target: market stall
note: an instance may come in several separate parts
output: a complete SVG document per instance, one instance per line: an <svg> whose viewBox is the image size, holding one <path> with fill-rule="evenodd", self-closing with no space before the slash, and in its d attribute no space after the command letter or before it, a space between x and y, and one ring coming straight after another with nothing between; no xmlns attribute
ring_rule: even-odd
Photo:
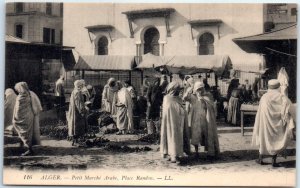
<svg viewBox="0 0 300 188"><path fill-rule="evenodd" d="M255 116L257 112L258 108L258 103L254 103L256 104L242 104L240 108L241 114L241 133L243 137L244 135L244 116L247 115L253 115Z"/></svg>
<svg viewBox="0 0 300 188"><path fill-rule="evenodd" d="M143 56L140 64L136 67L143 70L150 70L165 74L170 76L170 82L172 79L174 74L183 75L191 75L205 73L214 73L215 77L215 86L210 89L217 102L218 109L222 109L220 105L223 105L223 101L221 99L220 93L218 89L218 79L228 78L230 75L230 71L232 68L232 63L230 57L227 55L210 55L188 56L155 56L151 54L147 54ZM222 115L221 111L218 115Z"/></svg>
<svg viewBox="0 0 300 188"><path fill-rule="evenodd" d="M190 75L200 73L206 73L213 72L220 77L228 75L229 77L229 70L232 69L232 63L230 57L227 55L210 55L188 56L155 56L151 54L147 54L142 57L142 61L136 68L143 69L155 69L159 71L164 71L169 74L177 74Z"/></svg>

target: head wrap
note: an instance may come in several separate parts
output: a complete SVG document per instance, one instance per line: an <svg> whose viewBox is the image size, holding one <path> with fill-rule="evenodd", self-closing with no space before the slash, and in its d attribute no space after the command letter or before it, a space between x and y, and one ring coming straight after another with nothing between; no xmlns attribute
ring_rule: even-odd
<svg viewBox="0 0 300 188"><path fill-rule="evenodd" d="M280 82L276 79L272 79L268 81L268 89L278 89L280 86Z"/></svg>
<svg viewBox="0 0 300 188"><path fill-rule="evenodd" d="M173 97L176 92L177 94L177 90L178 92L181 88L179 83L175 81L172 81L172 82L168 84L166 92L168 93L166 94L173 95Z"/></svg>
<svg viewBox="0 0 300 188"><path fill-rule="evenodd" d="M117 88L120 90L123 86L122 82L121 81L117 81L116 84Z"/></svg>
<svg viewBox="0 0 300 188"><path fill-rule="evenodd" d="M112 78L112 77L108 79L107 84L109 87L113 87L110 85L114 82L116 82L115 78Z"/></svg>
<svg viewBox="0 0 300 188"><path fill-rule="evenodd" d="M191 85L195 84L194 83L194 81L193 77L190 77L186 80L188 84L189 83Z"/></svg>
<svg viewBox="0 0 300 188"><path fill-rule="evenodd" d="M15 89L18 93L23 94L24 93L28 93L29 91L29 90L28 86L26 82L20 82L15 85Z"/></svg>
<svg viewBox="0 0 300 188"><path fill-rule="evenodd" d="M85 80L81 79L80 81L84 87L86 85Z"/></svg>
<svg viewBox="0 0 300 188"><path fill-rule="evenodd" d="M88 90L93 89L93 86L91 85L87 85L86 87Z"/></svg>
<svg viewBox="0 0 300 188"><path fill-rule="evenodd" d="M206 87L205 86L203 82L196 81L198 82L195 82L193 90L194 94L198 89Z"/></svg>
<svg viewBox="0 0 300 188"><path fill-rule="evenodd" d="M9 88L5 90L5 96L9 96L10 95L15 94L14 90L10 88Z"/></svg>
<svg viewBox="0 0 300 188"><path fill-rule="evenodd" d="M74 82L74 86L76 89L80 89L84 86L82 80L77 80Z"/></svg>

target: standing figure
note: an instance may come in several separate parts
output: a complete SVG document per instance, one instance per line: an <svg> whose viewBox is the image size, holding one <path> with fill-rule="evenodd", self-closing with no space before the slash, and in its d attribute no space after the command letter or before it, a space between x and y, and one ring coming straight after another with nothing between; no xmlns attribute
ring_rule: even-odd
<svg viewBox="0 0 300 188"><path fill-rule="evenodd" d="M260 88L259 87L259 83L261 79L259 78L255 78L254 82L252 86L252 95L253 101L257 101L258 99L258 93Z"/></svg>
<svg viewBox="0 0 300 188"><path fill-rule="evenodd" d="M186 96L188 96L193 93L194 81L193 77L189 76L186 76L185 79L186 80L184 92L183 96L183 100ZM190 129L191 126L191 105L192 105L189 101L185 101L185 108L188 115L188 123Z"/></svg>
<svg viewBox="0 0 300 188"><path fill-rule="evenodd" d="M184 152L189 155L190 151L189 137L188 130L188 125L187 114L183 106L183 102L179 95L181 88L180 83L173 81L168 85L167 89L167 93L164 97L163 102L162 123L161 130L160 151L163 158L166 158L168 154L172 163L176 163L179 157L184 157Z"/></svg>
<svg viewBox="0 0 300 188"><path fill-rule="evenodd" d="M84 135L86 131L86 122L85 115L86 111L83 96L81 91L83 86L83 85L82 81L78 80L77 79L74 83L74 89L71 94L69 108L69 110L67 114L68 128L68 133L69 137L73 138L73 142L72 145L73 145L78 142L79 137Z"/></svg>
<svg viewBox="0 0 300 188"><path fill-rule="evenodd" d="M228 108L227 121L232 124L235 125L237 125L240 117L240 107L243 101L242 89L242 85L237 86L239 87L233 89L231 95L230 99L228 103Z"/></svg>
<svg viewBox="0 0 300 188"><path fill-rule="evenodd" d="M41 145L40 134L40 120L39 116L43 109L42 110L42 106L40 100L36 94L32 91L30 91L31 101L32 99L32 105L34 116L33 136L32 143L34 145Z"/></svg>
<svg viewBox="0 0 300 188"><path fill-rule="evenodd" d="M121 83L117 83L119 90L117 93L117 104L116 102L117 110L117 126L119 130L118 135L120 134L124 134L128 133L130 134L134 132L133 113L133 102L131 96L126 87L123 87Z"/></svg>
<svg viewBox="0 0 300 188"><path fill-rule="evenodd" d="M252 87L250 83L249 85L249 81L247 78L245 81L245 85L244 83L245 87L246 93L248 101L251 100L252 91Z"/></svg>
<svg viewBox="0 0 300 188"><path fill-rule="evenodd" d="M160 84L161 89L163 93L166 93L166 89L168 85L167 75L166 77L166 75L162 75L161 77Z"/></svg>
<svg viewBox="0 0 300 188"><path fill-rule="evenodd" d="M155 127L157 132L159 132L160 131L159 126L160 113L160 109L162 104L163 98L163 96L160 85L160 80L159 78L155 78L155 79L148 89L147 94L147 117L147 122L148 134L152 134L154 131L154 127Z"/></svg>
<svg viewBox="0 0 300 188"><path fill-rule="evenodd" d="M24 156L33 154L32 146L35 145L40 144L39 131L39 114L42 109L40 102L38 98L34 93L30 91L26 82L20 82L15 85L15 89L18 93L14 109L13 120L13 124L16 131L18 135L22 142L21 144L27 148L26 152L22 154Z"/></svg>
<svg viewBox="0 0 300 188"><path fill-rule="evenodd" d="M194 145L197 157L199 156L198 149L199 144L205 147L205 151L208 151L208 156L209 158L213 157L217 157L220 151L219 148L219 144L217 132L216 121L216 116L213 101L211 101L210 97L206 96L205 87L202 82L196 82L193 89L193 93L190 93L184 97L184 100L189 101L191 104L191 144Z"/></svg>
<svg viewBox="0 0 300 188"><path fill-rule="evenodd" d="M4 123L4 129L11 127L13 118L13 114L16 101L17 96L14 91L13 89L9 88L5 90L5 96L4 100L5 102L5 106ZM11 129L10 131L12 131Z"/></svg>
<svg viewBox="0 0 300 188"><path fill-rule="evenodd" d="M209 84L208 83L207 79L205 78L204 77L203 82L205 90L205 91L209 92L210 90L211 89Z"/></svg>
<svg viewBox="0 0 300 188"><path fill-rule="evenodd" d="M116 108L115 104L117 88L116 84L116 80L114 78L110 78L107 83L104 87L102 94L102 109L110 113L112 114L110 115L115 115L116 113Z"/></svg>
<svg viewBox="0 0 300 188"><path fill-rule="evenodd" d="M83 96L84 100L84 102L88 102L90 98L90 94L87 88L85 80L81 79L80 82L82 83L82 87L81 92Z"/></svg>
<svg viewBox="0 0 300 188"><path fill-rule="evenodd" d="M60 76L60 78L56 81L55 86L55 96L57 97L57 101L59 105L60 103L60 106L64 106L65 102L65 97L64 93L65 95L64 88L64 76Z"/></svg>
<svg viewBox="0 0 300 188"><path fill-rule="evenodd" d="M260 164L263 164L263 156L267 155L272 156L272 166L277 167L278 165L276 162L277 154L285 149L288 143L292 138L292 131L295 126L292 118L290 114L291 101L284 95L280 94L280 83L277 79L273 79L268 82L268 91L262 97L260 101L258 109L255 120L252 139L252 145L259 148L259 159L255 161Z"/></svg>
<svg viewBox="0 0 300 188"><path fill-rule="evenodd" d="M151 83L150 84L149 77L147 76L145 76L144 80L143 78L142 92L142 96L146 96L147 94L148 89Z"/></svg>
<svg viewBox="0 0 300 188"><path fill-rule="evenodd" d="M65 99L64 82L64 76L60 76L60 78L56 81L55 86L55 93L57 109L57 115L59 120L61 121L65 120L65 111L62 107L66 106L65 105Z"/></svg>

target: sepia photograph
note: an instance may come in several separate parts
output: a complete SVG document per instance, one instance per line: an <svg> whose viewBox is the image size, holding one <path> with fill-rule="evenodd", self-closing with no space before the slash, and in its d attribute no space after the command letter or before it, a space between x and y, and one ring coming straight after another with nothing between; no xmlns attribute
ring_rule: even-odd
<svg viewBox="0 0 300 188"><path fill-rule="evenodd" d="M296 122L297 84L297 3L163 3L72 2L12 2L5 3L5 58L4 105L3 185L62 185L85 186L265 186L296 187Z"/></svg>

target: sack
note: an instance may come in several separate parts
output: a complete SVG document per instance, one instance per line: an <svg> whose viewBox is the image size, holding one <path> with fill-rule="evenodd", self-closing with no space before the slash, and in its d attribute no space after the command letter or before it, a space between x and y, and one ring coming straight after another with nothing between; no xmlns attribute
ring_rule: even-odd
<svg viewBox="0 0 300 188"><path fill-rule="evenodd" d="M106 112L104 110L98 119L98 124L100 127L107 126L111 124L115 124L115 123L109 112Z"/></svg>

